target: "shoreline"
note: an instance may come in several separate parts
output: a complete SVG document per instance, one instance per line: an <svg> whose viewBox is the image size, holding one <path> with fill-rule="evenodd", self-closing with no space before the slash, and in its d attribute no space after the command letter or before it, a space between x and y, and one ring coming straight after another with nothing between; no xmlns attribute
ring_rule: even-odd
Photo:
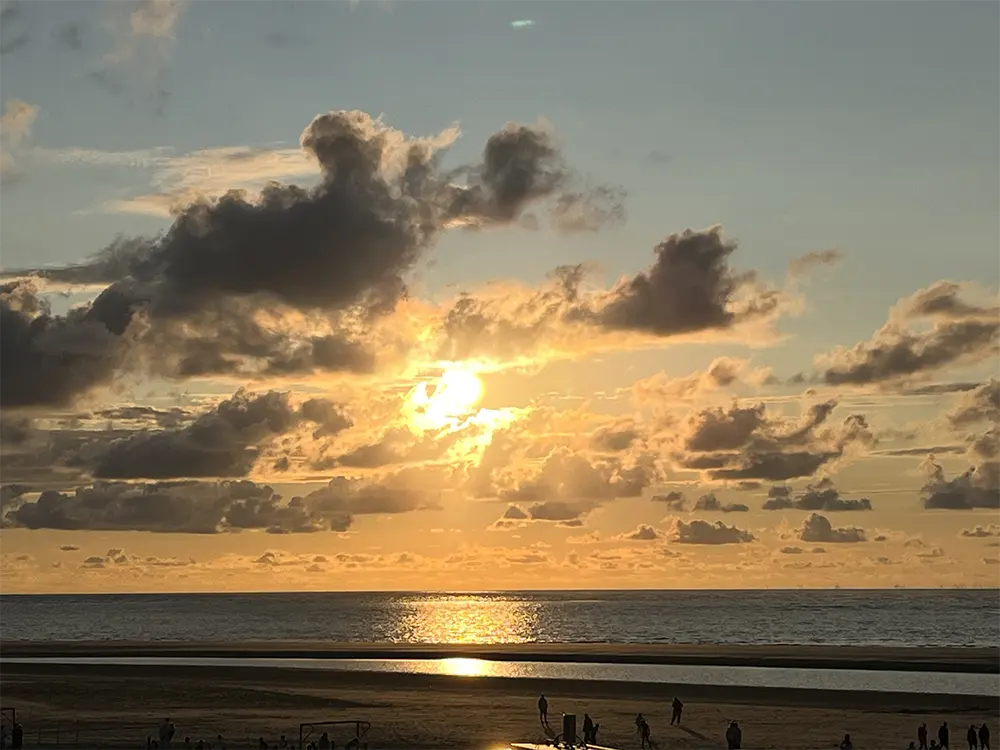
<svg viewBox="0 0 1000 750"><path fill-rule="evenodd" d="M937 713L985 713L1000 716L1000 696L948 695L871 691L699 685L680 683L626 683L596 680L577 680L518 677L439 675L299 669L293 671L275 667L247 666L217 667L213 666L77 665L12 663L3 665L0 682L23 678L72 678L78 680L123 680L197 682L209 681L214 684L266 684L273 688L292 687L310 690L327 688L390 691L432 690L437 691L459 691L470 696L496 694L509 696L553 694L574 698L595 698L616 695L639 701L669 702L673 696L683 694L686 701L735 706L767 706L798 708L815 708L910 714Z"/></svg>
<svg viewBox="0 0 1000 750"><path fill-rule="evenodd" d="M306 641L244 642L240 643L180 642L89 641L69 642L0 641L0 658L146 657L227 658L257 659L268 658L308 659L439 659L461 657L510 662L520 661L812 669L835 669L909 671L982 674L1000 674L1000 647L926 647L703 645L561 643L491 644L431 644L341 643Z"/></svg>

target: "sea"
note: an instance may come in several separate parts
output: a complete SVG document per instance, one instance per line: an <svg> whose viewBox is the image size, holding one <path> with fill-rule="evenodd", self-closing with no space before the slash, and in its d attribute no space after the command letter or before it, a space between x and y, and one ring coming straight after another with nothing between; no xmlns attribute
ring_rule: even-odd
<svg viewBox="0 0 1000 750"><path fill-rule="evenodd" d="M0 595L0 640L6 641L110 641L242 643L249 641L312 641L405 644L577 643L823 645L995 647L1000 641L1000 590L839 590L695 591L544 591L457 593L296 593L89 595Z"/></svg>

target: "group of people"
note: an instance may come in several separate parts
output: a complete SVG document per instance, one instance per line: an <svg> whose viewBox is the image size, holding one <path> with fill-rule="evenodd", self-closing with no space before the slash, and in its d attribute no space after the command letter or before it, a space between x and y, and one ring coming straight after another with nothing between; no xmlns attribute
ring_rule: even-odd
<svg viewBox="0 0 1000 750"><path fill-rule="evenodd" d="M928 746L928 731L925 723L921 724L917 731L917 743L911 742L909 746L909 750L949 750L950 732L947 722L943 722L937 733L937 741L932 739ZM970 725L967 734L967 739L969 750L989 750L990 734L988 727L984 722L978 729L974 725Z"/></svg>
<svg viewBox="0 0 1000 750"><path fill-rule="evenodd" d="M10 734L9 746L10 750L20 750L23 746L23 728L20 723L14 721ZM6 726L0 726L0 750L7 750L8 746L8 734Z"/></svg>
<svg viewBox="0 0 1000 750"><path fill-rule="evenodd" d="M173 739L176 733L176 728L169 718L165 718L158 728L157 733L158 739L147 736L146 745L148 750L168 750L173 747ZM193 743L190 736L186 736L179 747L185 750L226 750L225 742L221 734L218 734L214 742L200 739Z"/></svg>

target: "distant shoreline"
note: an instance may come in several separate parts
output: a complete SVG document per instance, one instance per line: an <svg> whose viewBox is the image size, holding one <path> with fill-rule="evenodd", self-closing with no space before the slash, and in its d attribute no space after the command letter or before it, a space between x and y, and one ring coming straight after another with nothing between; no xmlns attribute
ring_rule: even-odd
<svg viewBox="0 0 1000 750"><path fill-rule="evenodd" d="M537 643L513 644L426 644L340 643L305 641L246 642L238 643L190 642L79 641L71 642L0 641L0 658L146 657L227 658L255 659L272 658L301 659L436 659L461 657L514 662L520 661L753 667L799 669L838 669L1000 674L1000 647L907 647L768 645Z"/></svg>

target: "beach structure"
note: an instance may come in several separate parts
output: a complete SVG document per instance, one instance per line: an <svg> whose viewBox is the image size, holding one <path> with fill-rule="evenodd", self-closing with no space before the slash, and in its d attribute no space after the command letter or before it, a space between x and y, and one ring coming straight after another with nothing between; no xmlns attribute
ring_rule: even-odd
<svg viewBox="0 0 1000 750"><path fill-rule="evenodd" d="M562 732L551 736L546 743L510 743L511 750L559 750L615 750L598 744L587 744L576 732L576 716L572 714L563 714L562 721Z"/></svg>

